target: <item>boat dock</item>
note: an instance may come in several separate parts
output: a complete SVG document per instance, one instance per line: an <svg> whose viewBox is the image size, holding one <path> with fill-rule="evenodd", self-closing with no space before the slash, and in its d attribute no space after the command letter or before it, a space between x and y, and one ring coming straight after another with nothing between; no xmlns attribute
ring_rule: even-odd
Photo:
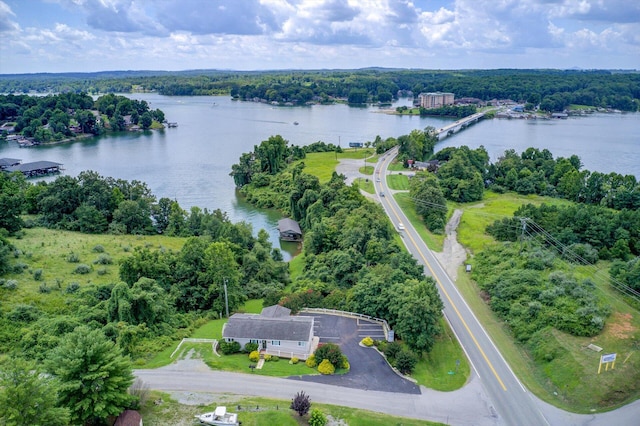
<svg viewBox="0 0 640 426"><path fill-rule="evenodd" d="M24 176L29 178L34 177L39 177L59 173L62 169L62 163L47 161L38 161L34 162L20 164L20 163L2 167L2 171L11 173L17 171L21 172ZM5 160L13 160L11 159L0 159L0 164Z"/></svg>

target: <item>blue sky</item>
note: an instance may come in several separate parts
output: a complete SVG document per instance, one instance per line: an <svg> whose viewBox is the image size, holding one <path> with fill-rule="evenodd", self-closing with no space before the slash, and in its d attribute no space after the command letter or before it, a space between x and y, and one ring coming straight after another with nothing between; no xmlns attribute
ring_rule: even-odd
<svg viewBox="0 0 640 426"><path fill-rule="evenodd" d="M258 0L0 0L0 73L77 72L112 70L152 70L229 69L240 70L386 67L442 69L495 68L561 68L640 69L640 0Z"/></svg>

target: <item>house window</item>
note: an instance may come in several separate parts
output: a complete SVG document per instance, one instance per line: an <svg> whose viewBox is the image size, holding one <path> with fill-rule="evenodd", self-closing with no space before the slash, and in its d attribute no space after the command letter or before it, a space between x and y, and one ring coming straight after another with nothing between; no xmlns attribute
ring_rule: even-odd
<svg viewBox="0 0 640 426"><path fill-rule="evenodd" d="M253 343L257 344L259 343L257 339L250 339L249 343Z"/></svg>
<svg viewBox="0 0 640 426"><path fill-rule="evenodd" d="M272 346L281 346L281 344L280 340L272 340L271 343Z"/></svg>
<svg viewBox="0 0 640 426"><path fill-rule="evenodd" d="M298 346L301 347L306 347L307 342L302 341L298 341Z"/></svg>

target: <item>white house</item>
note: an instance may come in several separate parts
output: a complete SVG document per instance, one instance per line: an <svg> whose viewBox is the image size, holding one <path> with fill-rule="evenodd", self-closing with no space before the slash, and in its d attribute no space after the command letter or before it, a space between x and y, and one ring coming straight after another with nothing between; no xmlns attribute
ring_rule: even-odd
<svg viewBox="0 0 640 426"><path fill-rule="evenodd" d="M300 359L306 359L316 349L319 339L313 335L314 325L314 318L310 316L290 316L290 309L278 305L274 305L263 309L261 314L233 314L223 328L222 335L226 342L237 341L243 348L246 343L257 343L261 352L286 358L296 357Z"/></svg>

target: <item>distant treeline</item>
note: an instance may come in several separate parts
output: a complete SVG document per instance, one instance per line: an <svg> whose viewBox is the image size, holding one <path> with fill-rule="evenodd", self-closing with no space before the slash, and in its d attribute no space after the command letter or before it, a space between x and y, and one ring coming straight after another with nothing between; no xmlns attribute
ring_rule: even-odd
<svg viewBox="0 0 640 426"><path fill-rule="evenodd" d="M155 91L165 95L230 95L234 98L301 105L310 102L333 102L337 99L344 99L356 104L370 102L388 103L402 94L440 91L453 92L456 97L474 97L485 101L493 99L506 99L538 105L545 111L561 111L573 104L611 108L627 111L638 111L640 104L640 73L630 72L558 70L522 70L510 69L488 70L424 70L363 69L359 70L279 71L250 72L201 70L179 72L113 72L109 73L0 75L0 92L7 93L36 91L41 92L78 92L101 93L143 91Z"/></svg>

